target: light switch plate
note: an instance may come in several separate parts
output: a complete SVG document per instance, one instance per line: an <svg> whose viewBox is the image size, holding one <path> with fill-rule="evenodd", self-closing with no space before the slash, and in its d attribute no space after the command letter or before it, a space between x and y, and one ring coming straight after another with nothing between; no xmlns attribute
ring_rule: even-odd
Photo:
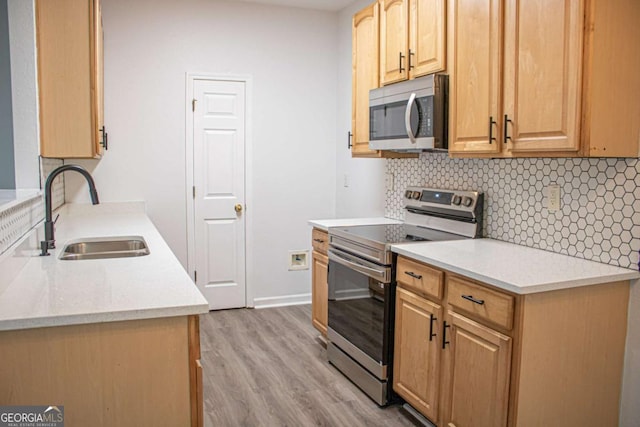
<svg viewBox="0 0 640 427"><path fill-rule="evenodd" d="M394 187L394 175L391 173L387 173L386 175L385 173L386 190L388 191L392 191Z"/></svg>

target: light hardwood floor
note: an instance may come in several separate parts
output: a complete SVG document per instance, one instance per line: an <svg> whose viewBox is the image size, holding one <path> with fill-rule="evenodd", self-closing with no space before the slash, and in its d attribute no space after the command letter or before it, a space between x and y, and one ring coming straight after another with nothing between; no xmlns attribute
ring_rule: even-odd
<svg viewBox="0 0 640 427"><path fill-rule="evenodd" d="M215 427L242 426L413 426L412 421L404 415L398 406L381 409L338 371L326 361L325 349L315 340L319 333L311 326L311 309L309 305L251 310L247 309L217 311L201 316L201 344L204 379L204 408L205 426Z"/></svg>

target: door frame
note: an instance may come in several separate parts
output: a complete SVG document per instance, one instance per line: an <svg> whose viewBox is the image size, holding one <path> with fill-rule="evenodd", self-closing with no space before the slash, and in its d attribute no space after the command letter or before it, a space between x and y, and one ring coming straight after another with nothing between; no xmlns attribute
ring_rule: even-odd
<svg viewBox="0 0 640 427"><path fill-rule="evenodd" d="M185 76L185 153L186 185L185 190L187 233L187 272L192 279L194 278L195 264L195 210L192 189L194 185L193 132L193 125L194 113L192 109L192 101L194 97L193 87L196 80L204 80L230 82L240 82L245 83L245 205L244 213L245 217L245 307L254 307L253 278L253 235L254 223L252 211L253 191L252 187L253 177L253 170L252 103L253 97L252 93L253 79L252 75L232 75L201 72L187 72Z"/></svg>

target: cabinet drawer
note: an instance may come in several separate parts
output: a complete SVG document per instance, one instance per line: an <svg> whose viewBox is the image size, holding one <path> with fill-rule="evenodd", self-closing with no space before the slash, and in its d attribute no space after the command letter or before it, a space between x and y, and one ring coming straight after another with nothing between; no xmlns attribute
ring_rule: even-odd
<svg viewBox="0 0 640 427"><path fill-rule="evenodd" d="M465 280L459 277L453 276L448 276L447 284L448 294L448 303L453 306L472 314L480 318L509 330L511 330L513 324L514 308L514 297L500 292L494 291L483 286Z"/></svg>
<svg viewBox="0 0 640 427"><path fill-rule="evenodd" d="M409 288L419 293L432 296L438 299L442 299L443 279L444 273L441 271L418 262L402 257L398 257L396 275L396 281L403 287Z"/></svg>
<svg viewBox="0 0 640 427"><path fill-rule="evenodd" d="M312 231L312 243L313 249L326 255L328 247L328 232L315 228Z"/></svg>

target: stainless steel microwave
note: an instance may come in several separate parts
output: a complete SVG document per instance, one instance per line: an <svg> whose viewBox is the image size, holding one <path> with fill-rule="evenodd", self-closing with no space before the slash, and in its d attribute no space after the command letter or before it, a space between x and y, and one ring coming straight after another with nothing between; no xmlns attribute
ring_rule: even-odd
<svg viewBox="0 0 640 427"><path fill-rule="evenodd" d="M405 151L442 150L447 150L448 104L448 76L440 74L433 74L427 76L371 90L369 95L370 127L369 148L377 150Z"/></svg>

